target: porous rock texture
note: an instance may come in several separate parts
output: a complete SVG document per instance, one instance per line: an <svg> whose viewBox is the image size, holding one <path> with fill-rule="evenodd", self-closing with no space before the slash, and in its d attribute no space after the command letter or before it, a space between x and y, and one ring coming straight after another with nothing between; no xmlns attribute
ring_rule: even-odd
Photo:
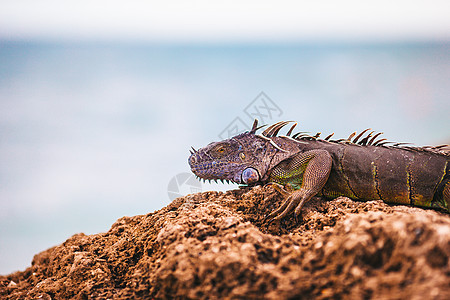
<svg viewBox="0 0 450 300"><path fill-rule="evenodd" d="M296 221L291 214L279 223L267 224L263 218L279 205L282 199L272 187L256 187L225 192L207 192L189 195L175 200L167 206L153 213L118 219L108 232L91 235L76 234L63 243L36 255L27 270L0 277L0 299L249 299L450 299L450 215L439 212L403 206L390 206L380 201L358 202L343 197L333 200L314 198L303 208L302 220Z"/></svg>

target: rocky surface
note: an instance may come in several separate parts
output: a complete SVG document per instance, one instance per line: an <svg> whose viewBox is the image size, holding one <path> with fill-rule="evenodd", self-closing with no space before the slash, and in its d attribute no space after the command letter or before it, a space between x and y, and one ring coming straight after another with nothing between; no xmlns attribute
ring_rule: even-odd
<svg viewBox="0 0 450 300"><path fill-rule="evenodd" d="M226 193L206 192L179 198L160 210L150 214L118 219L108 232L91 235L76 234L60 245L35 255L31 267L23 271L0 277L0 299L120 299L124 298L171 299L175 298L208 299L312 299L450 299L450 216L439 212L403 206L390 206L380 201L358 202L343 197L330 201L315 197L304 208L301 222L297 223L291 215L279 223L266 224L263 217L277 207L283 199L271 188L256 187L252 189L235 190Z"/></svg>

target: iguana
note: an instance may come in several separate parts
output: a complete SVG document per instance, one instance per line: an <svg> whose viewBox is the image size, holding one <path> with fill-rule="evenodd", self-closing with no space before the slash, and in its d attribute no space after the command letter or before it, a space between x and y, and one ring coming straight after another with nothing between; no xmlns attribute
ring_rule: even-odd
<svg viewBox="0 0 450 300"><path fill-rule="evenodd" d="M450 212L450 154L442 149L447 145L435 147L414 147L401 143L393 144L379 137L381 133L375 133L367 129L357 135L354 131L348 139L330 140L332 134L323 139L319 139L320 133L313 136L301 132L291 135L297 123L294 123L285 136L277 136L281 129L293 121L284 121L273 124L257 135L257 131L264 126L259 127L256 119L251 130L220 142L214 142L198 150L193 149L188 161L193 173L203 180L219 180L246 185L267 184L273 185L286 198L282 205L267 216L269 222L282 219L295 208L295 217L298 217L305 202L317 195L333 198L343 196L358 200L382 200L388 203L403 204L440 209Z"/></svg>

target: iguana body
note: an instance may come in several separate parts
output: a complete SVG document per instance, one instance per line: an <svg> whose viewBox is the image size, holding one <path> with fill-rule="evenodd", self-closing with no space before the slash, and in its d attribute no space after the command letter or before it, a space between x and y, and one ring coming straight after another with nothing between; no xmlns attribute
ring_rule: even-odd
<svg viewBox="0 0 450 300"><path fill-rule="evenodd" d="M203 179L210 180L227 180L241 184L249 185L270 183L286 196L286 201L267 217L271 220L279 220L295 208L295 216L299 216L303 204L315 195L322 195L329 198L344 196L360 200L382 200L388 203L395 203L443 209L448 212L450 208L450 155L436 147L421 148L396 145L387 146L384 139L377 140L379 134L370 133L363 137L364 131L353 139L354 133L347 140L329 141L330 136L323 140L300 133L290 136L295 124L291 128L286 136L277 136L278 131L290 122L279 122L269 127L261 134L257 134L257 121L255 120L252 130L223 141L210 144L206 147L192 153L189 159L189 163L194 174Z"/></svg>

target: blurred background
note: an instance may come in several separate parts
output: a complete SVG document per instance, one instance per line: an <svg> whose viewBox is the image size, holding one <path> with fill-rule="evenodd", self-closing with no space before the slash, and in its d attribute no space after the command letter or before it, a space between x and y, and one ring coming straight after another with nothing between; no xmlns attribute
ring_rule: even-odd
<svg viewBox="0 0 450 300"><path fill-rule="evenodd" d="M176 196L203 190L226 190L237 186L201 184L192 180L187 162L190 146L200 147L246 129L256 117L265 123L287 120L297 120L301 131L332 133L338 138L344 138L354 131L369 128L384 132L388 140L425 145L450 143L450 1L377 1L370 4L359 1L229 1L223 4L204 1L40 1L0 1L0 275L29 267L34 254L61 243L75 233L83 232L89 234L107 231L117 218L152 212L165 206Z"/></svg>

